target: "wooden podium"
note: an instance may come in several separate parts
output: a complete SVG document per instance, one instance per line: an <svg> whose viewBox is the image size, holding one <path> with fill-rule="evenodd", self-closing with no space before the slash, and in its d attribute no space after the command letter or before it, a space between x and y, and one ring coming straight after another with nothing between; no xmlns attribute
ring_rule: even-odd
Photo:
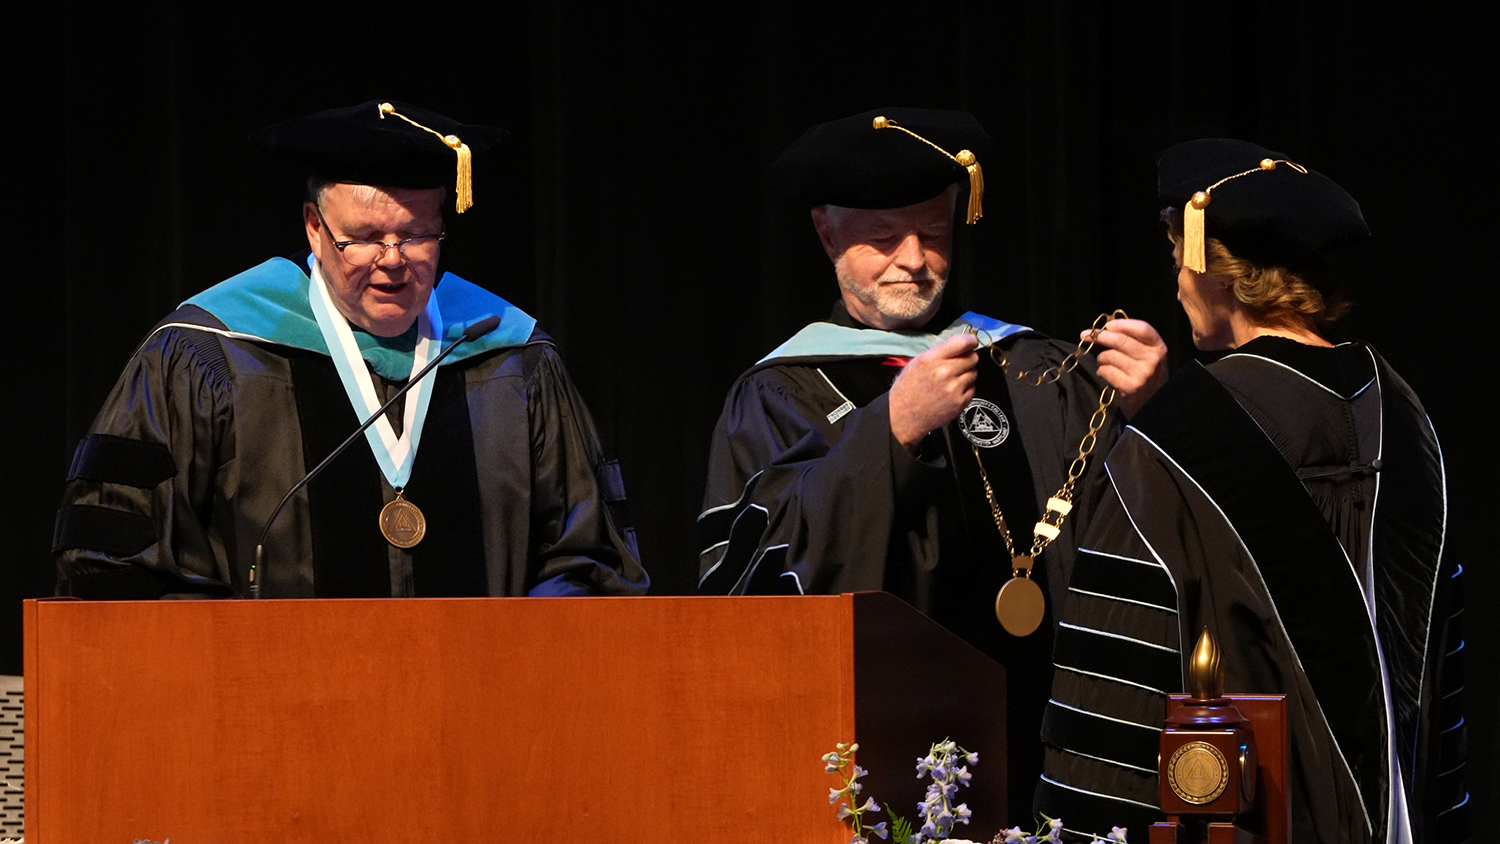
<svg viewBox="0 0 1500 844"><path fill-rule="evenodd" d="M924 789L913 768L932 742L949 736L982 756L966 800L983 822L1005 821L1004 681L1002 668L888 594L865 593L827 597L327 600L134 602L27 601L25 606L26 840L32 844L145 841L202 844L241 842L760 842L772 840L841 844L850 836L826 797L840 782L824 772L820 757L840 741L859 740L866 792L911 818Z"/></svg>

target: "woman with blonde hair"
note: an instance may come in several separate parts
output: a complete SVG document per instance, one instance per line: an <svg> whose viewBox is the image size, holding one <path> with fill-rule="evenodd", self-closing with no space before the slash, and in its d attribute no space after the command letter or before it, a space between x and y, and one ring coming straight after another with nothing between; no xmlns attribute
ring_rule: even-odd
<svg viewBox="0 0 1500 844"><path fill-rule="evenodd" d="M1349 306L1325 259L1333 250L1369 236L1358 203L1333 181L1283 154L1236 139L1202 139L1173 146L1158 159L1159 192L1177 269L1177 292L1198 349L1229 352L1208 366L1186 366L1139 412L1106 460L1111 487L1077 553L1055 648L1057 672L1043 730L1047 757L1036 805L1082 834L1122 825L1141 836L1160 813L1157 750L1169 694L1184 691L1185 666L1200 631L1208 628L1222 649L1226 692L1286 694L1290 749L1287 789L1293 842L1411 842L1464 840L1467 825L1462 773L1460 644L1453 624L1456 564L1441 559L1446 512L1442 457L1435 434L1415 394L1370 346L1329 341L1329 327Z"/></svg>

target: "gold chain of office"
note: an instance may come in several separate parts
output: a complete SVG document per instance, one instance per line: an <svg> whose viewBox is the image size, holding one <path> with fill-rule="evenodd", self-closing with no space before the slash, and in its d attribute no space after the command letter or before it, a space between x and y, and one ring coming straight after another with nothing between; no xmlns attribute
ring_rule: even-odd
<svg viewBox="0 0 1500 844"><path fill-rule="evenodd" d="M1101 390L1097 406L1090 418L1088 429L1081 439L1075 456L1069 466L1066 480L1046 504L1046 511L1034 527L1032 546L1026 554L1018 553L984 467L977 444L971 444L988 504L1011 561L1013 576L1001 589L996 600L996 615L1005 630L1017 636L1028 635L1035 630L1043 618L1045 603L1041 590L1031 578L1035 558L1059 535L1062 524L1071 511L1075 485L1086 469L1088 460L1095 448L1109 408L1117 396L1116 389L1106 384ZM1129 318L1123 310L1118 309L1095 318L1089 332L1081 338L1076 348L1057 365L1035 373L1020 370L1010 377L1039 386L1055 382L1076 368L1081 358L1094 348L1098 334L1110 320ZM992 341L987 348L991 359L1006 374L1010 374L1008 357ZM969 332L978 335L982 331L971 327Z"/></svg>

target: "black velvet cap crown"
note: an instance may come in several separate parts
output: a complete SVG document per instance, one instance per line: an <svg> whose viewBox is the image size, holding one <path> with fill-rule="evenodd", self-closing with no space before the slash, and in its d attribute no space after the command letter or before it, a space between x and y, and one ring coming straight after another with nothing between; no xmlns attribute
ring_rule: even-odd
<svg viewBox="0 0 1500 844"><path fill-rule="evenodd" d="M948 155L899 130L873 128L874 117L883 116L954 155L967 148L983 165L989 161L995 143L970 113L958 111L894 107L875 110L812 126L773 163L769 175L778 187L810 206L831 205L871 209L904 207L928 200L955 183L968 185L969 173Z"/></svg>
<svg viewBox="0 0 1500 844"><path fill-rule="evenodd" d="M410 189L453 188L456 174L455 152L437 136L393 115L382 115L379 101L370 101L361 105L328 110L276 124L251 133L251 140L261 147L304 166L309 174L332 181ZM441 134L455 136L475 151L491 147L508 133L495 127L464 124L431 111L402 102L391 102L397 112Z"/></svg>
<svg viewBox="0 0 1500 844"><path fill-rule="evenodd" d="M1164 206L1183 208L1197 191L1205 191L1220 180L1250 170L1257 170L1213 187L1204 215L1206 235L1224 240L1236 254L1241 254L1230 241L1261 247L1314 253L1369 237L1369 231L1356 200L1329 178L1310 169L1303 173L1283 162L1270 170L1258 169L1262 159L1285 160L1291 157L1245 141L1229 139L1200 139L1175 145L1162 153L1158 160L1158 195Z"/></svg>

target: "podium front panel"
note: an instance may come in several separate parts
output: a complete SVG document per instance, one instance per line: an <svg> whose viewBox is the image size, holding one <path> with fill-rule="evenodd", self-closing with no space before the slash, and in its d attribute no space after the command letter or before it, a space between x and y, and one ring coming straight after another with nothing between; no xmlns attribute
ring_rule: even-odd
<svg viewBox="0 0 1500 844"><path fill-rule="evenodd" d="M176 844L247 842L661 841L756 842L773 839L842 844L849 836L826 799L834 778L824 773L818 757L855 735L851 596L787 598L649 598L119 602L31 601L26 606L27 840L32 843L170 841Z"/></svg>

